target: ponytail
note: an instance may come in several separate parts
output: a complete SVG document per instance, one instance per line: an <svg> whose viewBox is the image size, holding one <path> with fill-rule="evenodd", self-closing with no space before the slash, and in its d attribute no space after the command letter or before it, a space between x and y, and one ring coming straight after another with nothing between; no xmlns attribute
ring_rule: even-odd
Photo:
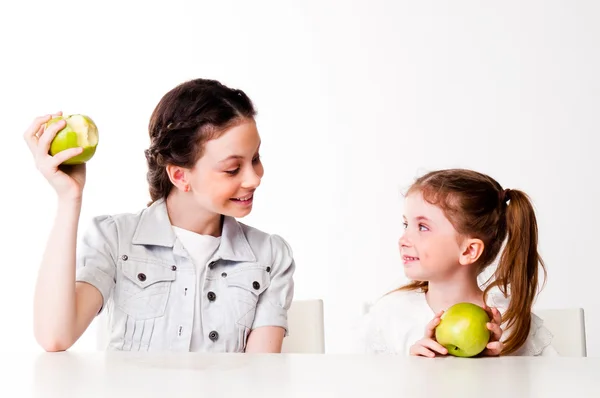
<svg viewBox="0 0 600 398"><path fill-rule="evenodd" d="M524 192L517 190L504 190L504 199L509 201L508 205L503 201L506 223L507 240L505 248L501 256L491 284L484 291L485 298L491 288L498 287L505 297L511 296L508 307L503 315L503 323L506 322L506 330L510 331L509 337L505 340L502 355L514 353L524 344L529 335L531 324L531 311L534 300L538 292L538 269L540 265L546 278L546 272L545 265L537 250L538 240L538 227L533 207L529 198Z"/></svg>
<svg viewBox="0 0 600 398"><path fill-rule="evenodd" d="M409 283L391 291L385 294L384 296L393 293L397 291L416 291L420 292L425 293L428 291L428 281L410 281Z"/></svg>

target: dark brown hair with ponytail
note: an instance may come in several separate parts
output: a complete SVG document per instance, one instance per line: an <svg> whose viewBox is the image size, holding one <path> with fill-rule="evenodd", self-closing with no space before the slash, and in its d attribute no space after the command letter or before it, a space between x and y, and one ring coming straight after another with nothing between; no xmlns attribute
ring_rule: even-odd
<svg viewBox="0 0 600 398"><path fill-rule="evenodd" d="M524 344L530 331L532 306L538 292L540 268L546 278L546 268L538 250L538 228L534 209L528 195L519 190L505 189L491 177L471 170L459 169L451 169L431 172L417 179L406 193L420 192L426 201L441 208L459 234L466 237L481 239L484 245L484 250L475 265L480 273L496 259L506 239L506 245L499 259L498 267L484 291L485 298L491 289L497 286L506 298L510 296L510 303L503 316L509 336L504 342L503 355L515 352ZM397 290L418 290L427 291L427 281L413 281Z"/></svg>
<svg viewBox="0 0 600 398"><path fill-rule="evenodd" d="M192 168L202 154L202 146L208 140L217 138L227 130L239 123L255 117L256 113L252 102L243 91L227 87L216 80L196 79L180 84L164 95L152 113L149 124L150 147L145 151L148 167L147 177L151 199L149 205L157 200L166 198L173 186L166 171L166 166L170 164L181 167Z"/></svg>

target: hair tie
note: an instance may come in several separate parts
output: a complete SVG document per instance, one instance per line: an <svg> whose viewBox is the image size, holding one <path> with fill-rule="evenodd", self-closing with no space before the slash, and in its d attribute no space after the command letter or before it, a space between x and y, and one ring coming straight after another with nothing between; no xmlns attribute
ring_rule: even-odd
<svg viewBox="0 0 600 398"><path fill-rule="evenodd" d="M502 203L507 203L510 199L510 195L511 189L504 189L500 194L500 199Z"/></svg>

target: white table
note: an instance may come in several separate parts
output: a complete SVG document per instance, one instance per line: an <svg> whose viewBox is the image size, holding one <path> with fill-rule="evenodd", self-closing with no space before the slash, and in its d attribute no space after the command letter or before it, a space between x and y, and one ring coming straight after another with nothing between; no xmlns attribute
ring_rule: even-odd
<svg viewBox="0 0 600 398"><path fill-rule="evenodd" d="M0 397L107 397L116 398L127 397L160 398L183 397L279 397L371 397L476 397L481 398L500 397L504 398L521 397L600 397L600 358L495 358L477 359L443 358L432 359L385 356L282 354L264 355L236 354L168 354L111 352L101 353L64 352L27 354L15 353L1 353L3 375L0 379Z"/></svg>

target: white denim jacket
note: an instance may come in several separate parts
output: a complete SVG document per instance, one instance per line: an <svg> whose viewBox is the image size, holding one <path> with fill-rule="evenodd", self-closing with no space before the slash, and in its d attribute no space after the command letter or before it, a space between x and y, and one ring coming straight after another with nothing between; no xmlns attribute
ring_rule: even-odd
<svg viewBox="0 0 600 398"><path fill-rule="evenodd" d="M291 249L287 242L277 235L270 235L241 223L230 217L225 216L220 245L208 263L204 280L197 284L196 267L172 229L164 200L159 200L139 212L95 217L78 247L76 280L93 284L104 297L101 311L108 311L108 350L148 350L189 351L192 331L196 290L209 299L202 301L201 313L204 335L202 352L244 352L249 331L262 326L279 326L287 329L287 312L293 300L295 263Z"/></svg>

